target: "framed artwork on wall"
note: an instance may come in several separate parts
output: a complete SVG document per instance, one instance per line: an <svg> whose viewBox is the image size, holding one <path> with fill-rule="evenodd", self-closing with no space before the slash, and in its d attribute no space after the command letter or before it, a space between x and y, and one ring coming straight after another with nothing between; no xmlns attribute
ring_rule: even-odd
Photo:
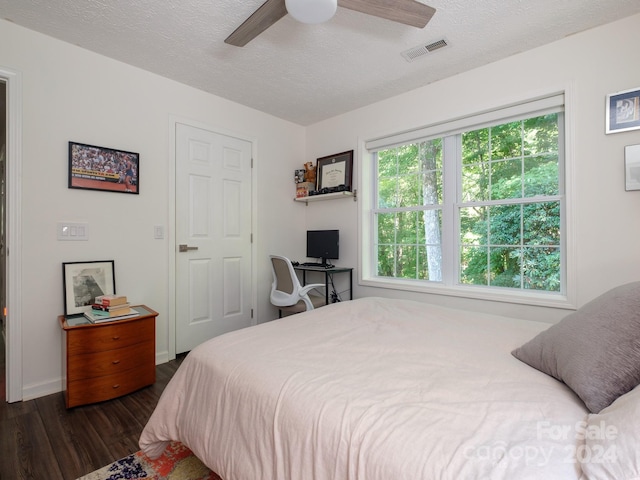
<svg viewBox="0 0 640 480"><path fill-rule="evenodd" d="M316 190L321 193L327 193L341 191L352 191L353 150L337 154L319 158L318 157L316 166L317 186Z"/></svg>
<svg viewBox="0 0 640 480"><path fill-rule="evenodd" d="M73 142L69 142L69 167L68 188L72 188L138 194L140 182L139 173L139 154L137 153L96 146Z"/></svg>
<svg viewBox="0 0 640 480"><path fill-rule="evenodd" d="M104 260L102 261L74 262L66 262L62 263L63 271L64 301L65 315L80 314L90 309L93 303L95 303L95 297L102 295L115 294L115 287L114 264L114 260Z"/></svg>
<svg viewBox="0 0 640 480"><path fill-rule="evenodd" d="M608 95L606 101L606 134L621 132L640 129L640 88L627 90Z"/></svg>

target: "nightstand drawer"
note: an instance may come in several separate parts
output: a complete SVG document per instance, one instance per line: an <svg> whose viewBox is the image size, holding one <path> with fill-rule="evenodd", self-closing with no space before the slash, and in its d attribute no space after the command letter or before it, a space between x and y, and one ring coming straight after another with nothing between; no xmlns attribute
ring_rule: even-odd
<svg viewBox="0 0 640 480"><path fill-rule="evenodd" d="M74 360L68 365L67 376L69 381L115 374L136 368L141 365L155 364L155 343L151 340L121 348L92 353L82 354L74 356Z"/></svg>
<svg viewBox="0 0 640 480"><path fill-rule="evenodd" d="M155 317L146 318L129 321L125 320L106 324L92 326L92 328L80 328L67 331L67 355L72 356L110 350L127 346L155 339Z"/></svg>
<svg viewBox="0 0 640 480"><path fill-rule="evenodd" d="M67 399L67 408L80 405L102 401L109 400L132 392L155 382L155 365L140 365L134 369L124 372L111 375L73 381L68 381L68 388L66 393Z"/></svg>

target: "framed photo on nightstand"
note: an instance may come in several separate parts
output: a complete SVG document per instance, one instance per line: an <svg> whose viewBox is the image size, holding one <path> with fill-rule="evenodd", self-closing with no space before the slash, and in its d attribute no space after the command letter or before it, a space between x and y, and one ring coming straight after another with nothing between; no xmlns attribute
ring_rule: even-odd
<svg viewBox="0 0 640 480"><path fill-rule="evenodd" d="M114 260L105 260L103 261L75 262L66 262L62 263L63 271L64 301L65 315L80 314L90 309L96 297L102 295L115 294L115 287L114 264Z"/></svg>

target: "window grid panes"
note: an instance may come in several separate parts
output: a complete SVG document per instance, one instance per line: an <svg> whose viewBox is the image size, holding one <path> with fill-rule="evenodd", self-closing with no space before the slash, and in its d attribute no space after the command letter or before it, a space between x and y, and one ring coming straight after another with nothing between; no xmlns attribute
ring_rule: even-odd
<svg viewBox="0 0 640 480"><path fill-rule="evenodd" d="M377 260L376 275L383 277L422 280L440 281L442 277L441 267L442 263L442 198L443 193L442 152L442 139L437 140L414 143L379 152L377 156L377 207L374 212L376 231L375 247Z"/></svg>
<svg viewBox="0 0 640 480"><path fill-rule="evenodd" d="M376 229L375 240L376 272L379 277L410 279L440 282L451 266L457 266L457 284L558 293L562 291L562 196L559 122L563 119L561 113L551 113L464 132L447 137L411 143L377 152L377 196L373 212ZM442 240L443 222L451 222L458 233L458 240L450 258L443 257ZM444 202L443 164L456 166L450 170L458 179L456 194L447 196L454 208L447 208ZM452 155L441 147L446 138L454 138L458 147ZM455 212L455 218L445 217L445 212Z"/></svg>

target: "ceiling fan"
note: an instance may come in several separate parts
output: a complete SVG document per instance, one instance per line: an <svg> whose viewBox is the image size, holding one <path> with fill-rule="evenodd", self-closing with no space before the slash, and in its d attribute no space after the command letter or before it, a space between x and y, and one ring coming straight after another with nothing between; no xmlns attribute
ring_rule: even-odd
<svg viewBox="0 0 640 480"><path fill-rule="evenodd" d="M330 19L338 6L423 29L435 13L435 9L415 0L267 0L230 35L225 39L225 43L240 47L245 45L283 17L288 13L298 20L304 23L320 23Z"/></svg>

